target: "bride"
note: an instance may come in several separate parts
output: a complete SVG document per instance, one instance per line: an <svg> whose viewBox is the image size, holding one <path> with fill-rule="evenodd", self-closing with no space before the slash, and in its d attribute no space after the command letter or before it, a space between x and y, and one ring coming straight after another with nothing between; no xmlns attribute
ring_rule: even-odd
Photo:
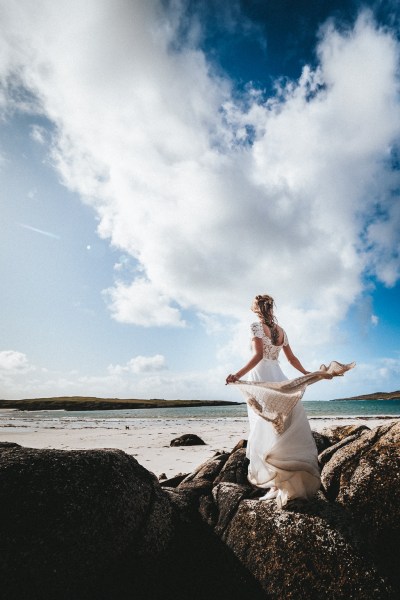
<svg viewBox="0 0 400 600"><path fill-rule="evenodd" d="M226 379L227 384L235 383L243 393L247 402L250 429L246 454L249 460L248 479L254 486L270 490L259 499L264 500L275 498L278 506L283 506L290 500L296 498L310 499L320 488L320 476L317 450L303 406L300 400L307 386L321 379L341 375L356 364L342 365L334 361L327 368L323 364L318 372L311 373L305 369L290 347L286 333L278 324L274 314L274 299L268 295L257 295L254 300L251 309L258 317L259 321L251 325L253 356L247 364L234 374L230 374ZM278 358L282 348L290 364L305 376L289 381L280 368ZM240 380L247 373L249 378L246 382Z"/></svg>

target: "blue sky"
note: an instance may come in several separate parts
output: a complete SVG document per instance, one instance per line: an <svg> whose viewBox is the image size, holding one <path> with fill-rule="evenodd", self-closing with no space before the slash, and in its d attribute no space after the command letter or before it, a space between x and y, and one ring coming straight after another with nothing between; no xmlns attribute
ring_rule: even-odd
<svg viewBox="0 0 400 600"><path fill-rule="evenodd" d="M254 320L249 308L253 295L268 292L275 296L279 321L287 331L293 350L310 371L334 359L359 365L345 378L317 385L307 391L307 399L324 399L399 389L399 243L400 223L398 155L400 134L399 91L399 11L395 2L237 1L86 1L84 12L79 1L0 2L0 159L1 201L0 398L16 398L80 394L112 397L240 399L223 384L227 373L239 369L249 357L249 324ZM296 375L282 357L282 366L289 376Z"/></svg>

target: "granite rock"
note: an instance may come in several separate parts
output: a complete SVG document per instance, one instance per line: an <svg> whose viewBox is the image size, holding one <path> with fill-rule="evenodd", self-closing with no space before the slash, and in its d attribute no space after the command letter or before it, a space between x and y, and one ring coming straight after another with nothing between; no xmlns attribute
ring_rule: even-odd
<svg viewBox="0 0 400 600"><path fill-rule="evenodd" d="M274 501L241 500L237 510L222 534L222 538L235 555L261 584L269 598L292 600L334 599L381 600L395 597L390 585L378 572L372 563L367 561L354 543L354 533L347 522L348 518L339 514L329 517L329 513L332 509L324 498L320 498L309 503L299 503L289 510L278 510Z"/></svg>
<svg viewBox="0 0 400 600"><path fill-rule="evenodd" d="M75 451L35 450L12 444L0 444L0 574L3 594L10 600L138 600L194 597L198 599L221 598L259 600L269 598L293 600L318 599L394 600L400 596L398 547L400 539L400 423L396 422L372 430L342 428L329 432L321 442L331 444L321 452L323 490L311 501L292 500L284 509L279 509L274 500L261 501L254 498L263 493L248 482L246 453L244 445L229 453L216 454L190 474L163 481L163 488L155 476L139 465L134 458L116 450Z"/></svg>
<svg viewBox="0 0 400 600"><path fill-rule="evenodd" d="M323 428L320 435L324 436L329 442L329 445L333 445L339 442L345 438L351 435L359 435L365 431L370 429L365 425L338 425L340 426L335 426Z"/></svg>
<svg viewBox="0 0 400 600"><path fill-rule="evenodd" d="M392 424L383 425L372 430L367 430L350 443L337 450L323 468L321 477L328 498L341 506L352 515L368 552L373 555L384 573L390 574L400 587L399 567L400 518L400 421Z"/></svg>
<svg viewBox="0 0 400 600"><path fill-rule="evenodd" d="M201 445L205 445L205 442L198 436L194 434L185 434L177 438L175 438L170 442L170 446L186 446Z"/></svg>
<svg viewBox="0 0 400 600"><path fill-rule="evenodd" d="M8 446L0 448L0 576L5 597L23 599L50 598L67 599L76 598L89 593L98 580L127 554L139 561L154 560L167 551L173 535L172 507L168 498L162 491L155 476L142 467L134 458L118 450L86 450L70 451L23 448L15 445Z"/></svg>
<svg viewBox="0 0 400 600"><path fill-rule="evenodd" d="M327 437L320 433L312 430L312 434L319 454L322 452L331 445L331 441Z"/></svg>
<svg viewBox="0 0 400 600"><path fill-rule="evenodd" d="M223 482L237 483L251 487L247 477L249 460L246 457L246 448L241 448L232 452L227 459L223 467L214 481L214 485Z"/></svg>

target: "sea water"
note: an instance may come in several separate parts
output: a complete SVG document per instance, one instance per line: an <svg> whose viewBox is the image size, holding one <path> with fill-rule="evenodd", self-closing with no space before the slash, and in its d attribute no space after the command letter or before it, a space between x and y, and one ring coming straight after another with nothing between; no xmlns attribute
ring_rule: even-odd
<svg viewBox="0 0 400 600"><path fill-rule="evenodd" d="M156 423L182 419L247 419L247 408L244 402L232 405L217 406L138 409L108 410L76 411L53 410L37 411L0 410L0 427L32 427L35 421L40 423L41 427L55 428L61 425L67 428L104 427L111 429L121 427L121 421L127 424L138 420ZM317 418L376 417L400 417L400 399L395 400L343 401L303 401L306 414L312 419Z"/></svg>

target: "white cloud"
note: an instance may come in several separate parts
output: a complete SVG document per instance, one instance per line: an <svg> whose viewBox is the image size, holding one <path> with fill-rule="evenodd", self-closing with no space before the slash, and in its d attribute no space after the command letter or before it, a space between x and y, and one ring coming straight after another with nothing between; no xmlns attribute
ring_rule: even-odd
<svg viewBox="0 0 400 600"><path fill-rule="evenodd" d="M5 374L21 374L19 373L30 371L35 368L29 364L27 357L24 353L16 351L10 350L5 350L0 352L0 375L2 371L4 375Z"/></svg>
<svg viewBox="0 0 400 600"><path fill-rule="evenodd" d="M109 373L114 374L130 373L137 374L166 370L166 361L163 355L158 354L153 356L137 356L131 359L124 365L110 365L108 368Z"/></svg>
<svg viewBox="0 0 400 600"><path fill-rule="evenodd" d="M379 317L376 315L372 314L371 317L371 323L373 326L377 326L379 322Z"/></svg>
<svg viewBox="0 0 400 600"><path fill-rule="evenodd" d="M225 378L234 363L228 364L221 358L217 365L209 369L184 372L167 369L165 357L161 355L147 356L136 356L122 365L111 365L101 373L82 375L75 369L65 373L43 367L37 368L31 365L26 355L16 351L2 351L0 355L0 397L12 399L36 397L63 396L67 395L130 398L202 399L228 400L241 402L242 398L238 391L224 384ZM311 386L307 391L305 400L316 400L338 398L382 391L392 391L397 389L400 370L400 359L391 357L383 357L371 363L361 363L343 378L339 378ZM320 363L316 360L306 366L317 369ZM283 367L287 372L287 363Z"/></svg>
<svg viewBox="0 0 400 600"><path fill-rule="evenodd" d="M382 357L373 362L362 362L358 364L350 380L346 381L349 386L346 390L345 396L352 396L358 394L364 394L388 391L391 392L399 389L400 359L391 357ZM343 384L346 382L343 380Z"/></svg>
<svg viewBox="0 0 400 600"><path fill-rule="evenodd" d="M144 356L136 356L123 365L109 365L103 373L80 375L78 370L70 370L67 374L42 367L34 372L26 356L18 352L13 352L11 357L2 352L0 356L2 366L7 365L7 370L0 367L0 397L12 399L71 395L84 396L131 398L157 398L173 399L177 398L188 399L202 398L207 399L233 399L238 401L242 399L223 385L227 371L224 365L205 371L177 372L168 371L164 355Z"/></svg>
<svg viewBox="0 0 400 600"><path fill-rule="evenodd" d="M118 281L105 292L115 320L147 326L184 326L183 309L242 318L254 294L268 291L277 297L279 316L296 340L304 341L313 330L312 344L328 342L330 333L363 289L363 275L367 270L391 286L399 275L396 249L399 243L398 208L390 193L399 183L390 166L390 155L399 139L398 44L389 32L379 29L365 12L351 31L337 31L332 23L322 32L318 49L319 65L315 72L306 66L299 81L281 85L276 97L265 102L256 90L251 90L243 105L233 96L230 81L216 76L203 53L195 47L196 34L174 46L183 4L167 14L156 0L141 3L86 0L83 8L79 1L21 1L17 4L2 1L3 17L0 75L8 91L8 104L15 108L17 83L28 90L21 109L40 110L54 125L52 158L65 183L94 207L100 219L99 234L136 261L141 274L129 284ZM256 133L254 144L243 143L247 125Z"/></svg>
<svg viewBox="0 0 400 600"><path fill-rule="evenodd" d="M142 278L135 280L132 284L127 285L122 282L117 282L115 286L103 292L109 301L109 306L113 316L117 321L128 323L133 323L145 326L155 325L156 326L172 325L179 326L184 326L185 322L180 318L180 313L178 309L170 306L170 297L157 290L154 285Z"/></svg>

